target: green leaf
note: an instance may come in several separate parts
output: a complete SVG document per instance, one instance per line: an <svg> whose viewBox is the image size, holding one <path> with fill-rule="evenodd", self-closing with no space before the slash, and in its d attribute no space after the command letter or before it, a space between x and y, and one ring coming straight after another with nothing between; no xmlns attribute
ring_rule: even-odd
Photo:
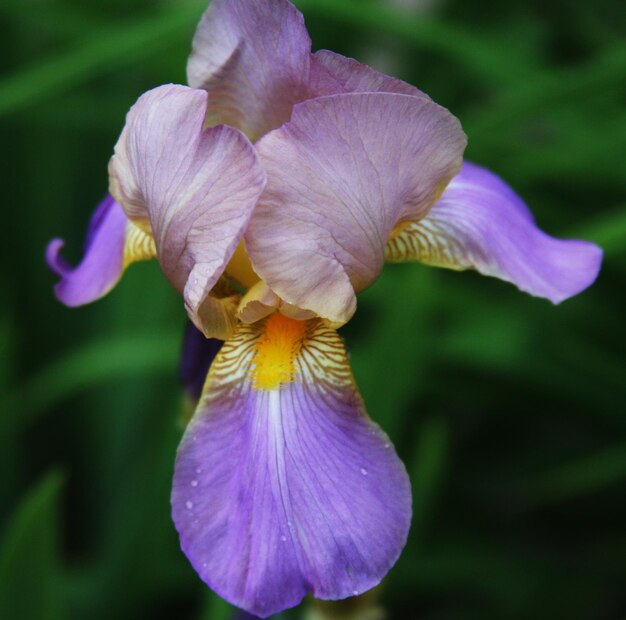
<svg viewBox="0 0 626 620"><path fill-rule="evenodd" d="M57 471L52 471L28 493L17 508L3 535L0 547L0 618L20 620L56 620L63 617L61 595L59 588L58 532L59 495L64 477Z"/></svg>
<svg viewBox="0 0 626 620"><path fill-rule="evenodd" d="M493 104L481 107L474 117L464 120L464 127L470 139L479 142L482 148L489 143L502 143L504 132L509 131L514 124L532 117L538 112L543 113L576 100L580 109L584 100L592 98L617 84L626 70L626 45L620 44L612 47L584 64L561 70L545 70L530 80L515 80L514 86L504 91Z"/></svg>
<svg viewBox="0 0 626 620"><path fill-rule="evenodd" d="M127 23L115 24L98 30L72 48L34 66L23 69L0 81L0 115L7 114L56 95L100 74L113 71L119 67L131 63L136 65L141 59L156 53L165 47L177 36L191 32L201 10L196 2L173 2L156 14Z"/></svg>
<svg viewBox="0 0 626 620"><path fill-rule="evenodd" d="M593 241L602 247L607 257L611 257L623 254L626 250L626 205L602 214L593 220L574 229L568 236L584 238Z"/></svg>
<svg viewBox="0 0 626 620"><path fill-rule="evenodd" d="M304 14L316 14L325 19L340 21L360 28L368 32L382 32L404 41L446 54L462 66L470 69L494 83L513 83L536 73L536 69L526 56L491 42L485 37L452 23L440 21L429 15L422 14L414 16L391 5L370 0L300 0L295 2Z"/></svg>
<svg viewBox="0 0 626 620"><path fill-rule="evenodd" d="M560 464L551 470L533 477L522 485L522 489L526 492L533 503L542 504L558 502L586 495L605 488L624 483L626 479L626 444L623 443L567 463Z"/></svg>
<svg viewBox="0 0 626 620"><path fill-rule="evenodd" d="M136 377L140 374L149 374L174 371L180 344L180 334L164 332L158 335L121 335L88 343L47 367L14 392L0 400L0 433L13 425L20 429L26 428L46 411L70 396L103 383L128 376Z"/></svg>
<svg viewBox="0 0 626 620"><path fill-rule="evenodd" d="M392 438L398 438L401 431L401 424L411 400L426 380L427 331L426 327L435 299L435 274L432 270L412 264L389 266L372 288L364 292L359 299L359 304L373 306L374 318L371 325L364 330L358 313L354 321L360 332L354 339L354 346L351 351L351 359L356 379L370 414ZM352 344L352 338L347 338L348 345ZM354 327L350 324L347 331Z"/></svg>

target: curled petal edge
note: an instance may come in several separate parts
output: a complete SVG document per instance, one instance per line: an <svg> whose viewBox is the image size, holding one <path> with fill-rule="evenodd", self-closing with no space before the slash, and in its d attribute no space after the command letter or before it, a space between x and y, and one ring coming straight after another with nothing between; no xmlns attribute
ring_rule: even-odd
<svg viewBox="0 0 626 620"><path fill-rule="evenodd" d="M62 278L55 286L55 293L58 299L67 306L74 307L90 303L103 297L112 290L122 276L125 269L133 263L156 258L156 247L151 235L135 225L126 216L122 208L111 196L107 196L94 211L87 232L84 256L78 265L70 266L61 255L64 244L63 239L53 239L48 245L46 251L46 261L51 270Z"/></svg>

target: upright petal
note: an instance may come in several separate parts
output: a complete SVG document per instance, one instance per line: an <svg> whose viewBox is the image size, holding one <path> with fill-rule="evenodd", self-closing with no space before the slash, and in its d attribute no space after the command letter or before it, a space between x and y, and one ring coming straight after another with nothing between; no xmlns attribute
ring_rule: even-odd
<svg viewBox="0 0 626 620"><path fill-rule="evenodd" d="M240 326L231 340L226 342L212 366L203 397L178 450L172 496L173 518L181 538L181 546L201 578L223 598L263 618L297 604L308 591L321 599L338 599L362 593L377 584L396 561L406 540L411 514L410 488L406 471L385 434L368 419L353 380L341 338L320 319L302 322L275 313L260 323Z"/></svg>
<svg viewBox="0 0 626 620"><path fill-rule="evenodd" d="M67 306L78 306L92 302L106 295L120 279L125 268L133 262L150 259L157 256L153 238L130 222L121 207L111 196L107 196L94 211L87 231L84 256L80 263L74 267L70 266L60 254L65 242L60 239L52 239L46 250L46 259L51 270L62 278L55 286L55 293L58 299Z"/></svg>
<svg viewBox="0 0 626 620"><path fill-rule="evenodd" d="M399 222L418 220L425 215L449 180L459 170L466 141L458 120L446 110L425 98L396 94L367 93L337 95L310 100L295 106L291 121L260 140L257 145L260 160L268 175L268 184L255 211L246 235L246 245L255 270L282 299L340 324L348 320L356 308L355 293L374 283L383 265L385 245L390 233Z"/></svg>
<svg viewBox="0 0 626 620"><path fill-rule="evenodd" d="M426 94L415 87L395 77L389 76L355 60L328 50L320 50L311 57L311 90L318 96L347 93L383 92L401 94L429 98Z"/></svg>
<svg viewBox="0 0 626 620"><path fill-rule="evenodd" d="M111 191L131 219L153 232L162 269L174 287L183 293L189 316L199 328L203 329L202 306L235 251L265 183L264 174L258 163L253 147L240 131L224 126L202 130L208 93L181 86L170 85L157 88L143 95L130 111L109 167Z"/></svg>
<svg viewBox="0 0 626 620"><path fill-rule="evenodd" d="M209 92L207 122L211 125L225 123L242 130L253 141L269 131L280 126L289 119L293 105L309 97L308 90L310 54L311 43L301 14L288 0L213 0L202 18L193 41L193 50L188 62L188 82L192 87L205 89Z"/></svg>
<svg viewBox="0 0 626 620"><path fill-rule="evenodd" d="M542 232L537 226L531 213L523 202L507 184L494 174L474 164L464 162L461 173L453 180L424 220L411 225L389 241L386 251L386 259L392 261L418 260L428 264L455 269L473 268L485 275L493 276L513 283L522 291L558 303L582 291L594 282L600 269L603 251L595 245L586 241L556 239Z"/></svg>

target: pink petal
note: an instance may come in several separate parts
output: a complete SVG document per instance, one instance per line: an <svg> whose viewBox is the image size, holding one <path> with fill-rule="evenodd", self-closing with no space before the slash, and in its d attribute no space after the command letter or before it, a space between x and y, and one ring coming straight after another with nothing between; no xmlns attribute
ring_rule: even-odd
<svg viewBox="0 0 626 620"><path fill-rule="evenodd" d="M213 0L200 21L193 43L193 50L188 63L188 82L192 87L205 89L209 92L207 122L211 125L224 123L241 129L252 141L289 120L293 105L309 97L308 85L311 42L301 14L288 0Z"/></svg>
<svg viewBox="0 0 626 620"><path fill-rule="evenodd" d="M387 259L392 261L417 260L433 265L458 269L473 268L483 274L492 276L514 283L520 290L558 303L582 291L593 283L600 269L603 251L595 245L586 241L556 239L542 232L537 226L532 215L524 203L504 181L484 168L465 162L461 171L451 182L440 199L423 220L410 226L389 242L387 249Z"/></svg>
<svg viewBox="0 0 626 620"><path fill-rule="evenodd" d="M242 236L265 182L264 174L258 163L253 147L241 132L225 125L202 131L207 99L207 92L180 86L170 85L157 88L143 95L132 108L110 164L110 189L131 219L153 232L162 269L174 287L183 293L190 318L201 329L200 307L224 270Z"/></svg>
<svg viewBox="0 0 626 620"><path fill-rule="evenodd" d="M296 106L291 121L263 138L257 145L260 160L268 175L268 183L246 233L246 245L255 270L284 301L312 311L338 324L346 322L355 310L355 293L373 284L383 266L385 245L391 232L399 222L417 220L426 214L447 182L459 170L466 141L457 119L446 110L427 99L398 94L367 93L330 96L307 101Z"/></svg>
<svg viewBox="0 0 626 620"><path fill-rule="evenodd" d="M313 55L311 61L311 70L312 90L318 96L345 93L383 92L401 94L430 98L426 94L409 84L399 79L389 76L355 60L327 50L320 50Z"/></svg>

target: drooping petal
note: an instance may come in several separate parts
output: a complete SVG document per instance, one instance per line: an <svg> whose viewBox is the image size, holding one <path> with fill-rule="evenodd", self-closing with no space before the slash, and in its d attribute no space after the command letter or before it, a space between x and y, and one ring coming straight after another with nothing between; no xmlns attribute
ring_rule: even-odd
<svg viewBox="0 0 626 620"><path fill-rule="evenodd" d="M151 236L132 224L120 206L111 196L107 196L94 211L87 231L84 256L79 264L73 267L66 262L60 254L65 242L60 239L52 239L46 250L46 260L51 270L62 278L55 286L55 294L60 301L70 307L78 306L92 302L106 295L120 279L125 268L133 262L156 258L156 249Z"/></svg>
<svg viewBox="0 0 626 620"><path fill-rule="evenodd" d="M265 183L264 174L258 163L253 147L240 131L224 126L202 129L207 99L207 92L170 84L145 93L131 109L109 166L111 191L131 219L153 232L162 269L174 287L183 293L188 314L194 323L208 335L214 335L203 328L202 306L235 251Z"/></svg>
<svg viewBox="0 0 626 620"><path fill-rule="evenodd" d="M341 324L349 319L356 307L355 294L373 283L383 266L385 243L398 222L421 219L436 200L445 184L459 171L466 140L458 120L446 110L425 98L396 94L367 93L330 96L307 101L296 106L290 122L261 139L257 144L259 158L268 176L267 186L254 213L245 238L254 269L283 300Z"/></svg>
<svg viewBox="0 0 626 620"><path fill-rule="evenodd" d="M297 604L308 591L321 599L338 599L359 594L377 584L397 559L406 540L411 514L410 488L406 471L385 434L367 416L350 371L343 344L337 333L319 319L303 322L275 314L253 325L240 325L232 339L226 342L212 366L203 396L178 450L172 496L173 518L180 535L182 548L201 578L223 598L263 618Z"/></svg>
<svg viewBox="0 0 626 620"><path fill-rule="evenodd" d="M179 368L179 374L181 382L188 396L195 400L199 399L210 367L224 342L213 338L207 338L189 321L185 328L182 351Z"/></svg>
<svg viewBox="0 0 626 620"><path fill-rule="evenodd" d="M355 60L328 50L320 50L311 57L311 90L318 96L346 93L385 92L429 98L426 94L413 86L401 80L385 74Z"/></svg>
<svg viewBox="0 0 626 620"><path fill-rule="evenodd" d="M269 131L280 126L289 119L293 105L309 97L308 85L311 41L306 30L302 14L288 0L213 0L202 18L193 41L193 50L188 62L188 82L192 87L205 89L209 93L207 122L212 125L225 123L240 129L253 141Z"/></svg>
<svg viewBox="0 0 626 620"><path fill-rule="evenodd" d="M531 213L523 202L507 184L494 174L474 164L465 162L460 174L451 181L441 198L422 221L414 223L388 242L385 258L391 261L418 260L432 265L460 269L473 268L485 275L493 276L513 283L521 290L557 303L580 292L593 283L600 269L603 251L595 245L586 241L556 239L542 232L537 226Z"/></svg>

